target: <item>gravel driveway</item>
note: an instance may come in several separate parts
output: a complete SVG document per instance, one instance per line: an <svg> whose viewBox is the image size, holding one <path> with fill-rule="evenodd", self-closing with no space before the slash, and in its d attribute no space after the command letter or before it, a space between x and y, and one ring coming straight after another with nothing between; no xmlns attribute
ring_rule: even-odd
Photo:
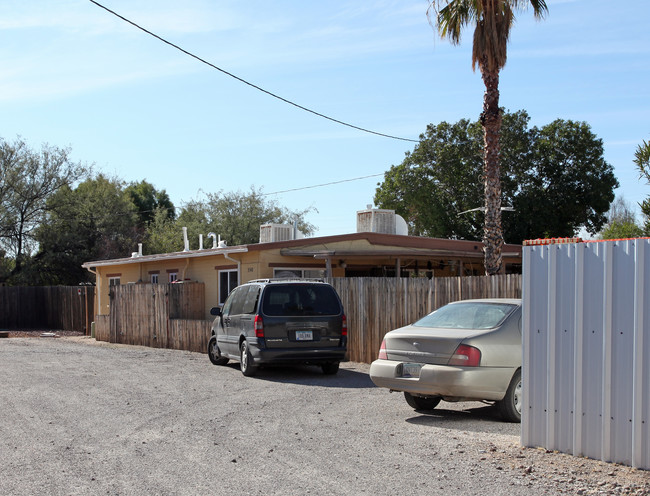
<svg viewBox="0 0 650 496"><path fill-rule="evenodd" d="M204 354L99 343L90 338L13 338L0 340L0 495L45 494L56 495L97 494L405 495L434 494L451 495L650 494L650 473L611 464L519 447L519 425L498 422L491 407L478 403L451 404L442 402L432 415L419 414L408 407L402 395L374 387L367 375L368 365L345 362L336 376L325 376L315 367L264 369L254 378L244 378L236 365L215 368Z"/></svg>

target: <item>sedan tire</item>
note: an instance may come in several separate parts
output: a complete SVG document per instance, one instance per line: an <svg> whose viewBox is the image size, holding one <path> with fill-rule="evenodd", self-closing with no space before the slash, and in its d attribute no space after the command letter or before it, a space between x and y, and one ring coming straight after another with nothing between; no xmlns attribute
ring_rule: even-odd
<svg viewBox="0 0 650 496"><path fill-rule="evenodd" d="M503 420L510 422L521 422L522 394L521 369L518 369L513 376L509 385L505 396L503 400L497 402L496 406Z"/></svg>
<svg viewBox="0 0 650 496"><path fill-rule="evenodd" d="M405 399L409 406L416 410L420 410L424 411L431 410L435 409L441 400L441 397L426 397L416 396L411 394L407 392L404 392Z"/></svg>

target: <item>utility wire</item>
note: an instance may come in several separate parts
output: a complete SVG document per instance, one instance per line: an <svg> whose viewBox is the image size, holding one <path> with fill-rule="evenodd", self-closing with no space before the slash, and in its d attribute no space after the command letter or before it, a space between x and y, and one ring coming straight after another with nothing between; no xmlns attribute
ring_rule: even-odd
<svg viewBox="0 0 650 496"><path fill-rule="evenodd" d="M348 127L372 134L392 139L410 142L418 143L418 140L411 139L394 136L374 131L350 124L323 114L298 104L262 88L239 77L223 69L188 51L156 34L117 13L94 0L88 0L92 3L146 33L189 56L245 84L281 101L317 116Z"/></svg>
<svg viewBox="0 0 650 496"><path fill-rule="evenodd" d="M374 177L382 176L385 174L381 173L382 174L376 174L359 177L350 179L342 180L310 186L301 187L268 193L264 193L259 196L266 196L283 193L303 190L310 189L332 185L348 182L369 178Z"/></svg>

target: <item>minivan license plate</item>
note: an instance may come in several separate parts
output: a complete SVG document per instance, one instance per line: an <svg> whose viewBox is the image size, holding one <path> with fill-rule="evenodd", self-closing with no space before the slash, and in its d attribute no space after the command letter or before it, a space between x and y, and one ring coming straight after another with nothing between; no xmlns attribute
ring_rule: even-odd
<svg viewBox="0 0 650 496"><path fill-rule="evenodd" d="M296 340L298 341L313 340L313 331L309 330L307 331L296 331Z"/></svg>
<svg viewBox="0 0 650 496"><path fill-rule="evenodd" d="M419 363L402 363L402 377L419 377L420 371L423 365Z"/></svg>

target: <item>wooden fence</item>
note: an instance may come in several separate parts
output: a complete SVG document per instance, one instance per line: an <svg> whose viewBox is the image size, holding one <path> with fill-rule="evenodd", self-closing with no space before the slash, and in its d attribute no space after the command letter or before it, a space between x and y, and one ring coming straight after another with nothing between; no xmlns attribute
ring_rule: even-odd
<svg viewBox="0 0 650 496"><path fill-rule="evenodd" d="M521 275L500 275L498 276L456 277L428 279L424 278L333 278L326 280L334 286L341 298L348 321L348 356L351 361L369 363L376 359L384 335L389 331L411 323L438 308L452 301L475 298L521 298Z"/></svg>
<svg viewBox="0 0 650 496"><path fill-rule="evenodd" d="M0 328L17 329L61 330L83 332L89 335L90 327L94 314L94 286L58 286L40 287L0 287Z"/></svg>
<svg viewBox="0 0 650 496"><path fill-rule="evenodd" d="M205 350L210 332L211 321L203 320L205 310L204 283L185 283L183 284L135 284L112 286L110 293L110 308L108 316L97 316L95 322L95 339L115 343L187 350L200 352Z"/></svg>
<svg viewBox="0 0 650 496"><path fill-rule="evenodd" d="M408 324L451 301L473 298L502 297L521 298L521 275L504 275L488 277L439 278L430 280L425 278L331 278L326 280L334 286L341 298L348 321L348 356L351 361L369 363L376 358L382 340L386 332ZM119 343L202 352L206 351L211 325L211 320L203 320L204 311L204 285L200 283L182 284L145 284L118 286L113 287L111 293L110 316L95 316L95 337L99 340Z"/></svg>

